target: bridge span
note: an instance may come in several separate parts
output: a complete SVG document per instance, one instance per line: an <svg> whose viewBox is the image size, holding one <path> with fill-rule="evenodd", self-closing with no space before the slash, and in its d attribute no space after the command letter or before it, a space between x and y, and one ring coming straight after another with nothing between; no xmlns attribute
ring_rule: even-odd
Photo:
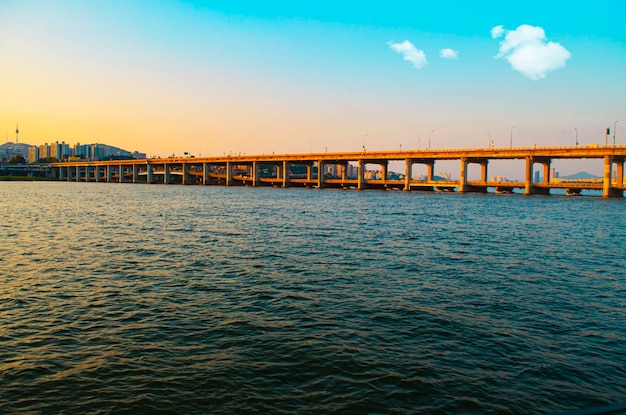
<svg viewBox="0 0 626 415"><path fill-rule="evenodd" d="M486 192L489 187L502 192L510 192L514 189L523 189L523 194L549 194L551 189L565 189L568 194L580 194L580 190L600 190L604 197L623 197L626 189L624 182L624 162L626 158L626 146L593 146L491 148L487 149L442 149L311 153L307 154L245 155L216 157L158 158L147 159L52 163L49 172L55 179L71 181L180 184L269 186L286 187L298 186L322 188L334 187L363 189L372 188L393 188L408 191L414 190L472 192ZM550 177L551 164L554 159L600 159L603 163L603 178L597 181L559 182ZM488 163L493 160L511 160L515 159L525 160L525 172L524 181L517 182L501 181L488 181ZM436 180L434 173L435 162L444 160L459 160L459 180ZM390 179L387 166L393 161L404 162L405 169L402 179ZM421 164L427 167L426 179L421 181L411 176L413 164ZM476 181L468 180L468 167L471 163L481 167L481 179ZM380 178L367 177L367 165L379 165ZM543 167L543 180L533 182L533 172L536 164Z"/></svg>

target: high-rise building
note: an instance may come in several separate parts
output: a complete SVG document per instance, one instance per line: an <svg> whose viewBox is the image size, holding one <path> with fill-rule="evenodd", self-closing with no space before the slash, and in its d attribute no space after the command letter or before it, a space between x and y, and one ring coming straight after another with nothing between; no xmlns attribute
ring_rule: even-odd
<svg viewBox="0 0 626 415"><path fill-rule="evenodd" d="M30 163L36 162L40 159L39 154L40 149L36 146L32 146L28 148L28 157L27 161Z"/></svg>

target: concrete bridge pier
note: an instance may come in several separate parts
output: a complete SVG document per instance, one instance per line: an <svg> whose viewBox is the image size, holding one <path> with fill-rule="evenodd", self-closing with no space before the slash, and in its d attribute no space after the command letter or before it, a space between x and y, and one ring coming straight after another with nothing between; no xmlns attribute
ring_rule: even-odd
<svg viewBox="0 0 626 415"><path fill-rule="evenodd" d="M551 164L551 158L545 157L539 159L535 159L538 163L542 164L544 169L543 180L542 184L548 185L551 180L550 170ZM545 194L549 194L550 192L549 188L542 188L540 189L535 189L535 193Z"/></svg>
<svg viewBox="0 0 626 415"><path fill-rule="evenodd" d="M106 174L107 180L105 180L109 183L113 181L112 177L113 175L113 166L107 165L106 168Z"/></svg>
<svg viewBox="0 0 626 415"><path fill-rule="evenodd" d="M320 189L324 187L324 170L325 164L322 160L318 160L317 163L318 168L317 181L317 188Z"/></svg>
<svg viewBox="0 0 626 415"><path fill-rule="evenodd" d="M208 184L209 176L209 164L205 162L206 163L202 163L202 185L206 185Z"/></svg>
<svg viewBox="0 0 626 415"><path fill-rule="evenodd" d="M358 182L357 189L359 190L363 190L365 186L365 178L364 180L365 172L365 162L363 159L359 159L358 162Z"/></svg>
<svg viewBox="0 0 626 415"><path fill-rule="evenodd" d="M289 177L291 165L287 160L283 160L282 173L282 180L283 178L282 186L285 188L289 187L290 182Z"/></svg>
<svg viewBox="0 0 626 415"><path fill-rule="evenodd" d="M405 176L404 191L411 191L410 184L412 177L412 159L408 158L406 159L405 160Z"/></svg>
<svg viewBox="0 0 626 415"><path fill-rule="evenodd" d="M89 182L90 180L91 175L90 174L90 168L89 166L85 166L85 182Z"/></svg>
<svg viewBox="0 0 626 415"><path fill-rule="evenodd" d="M620 186L623 186L624 160L623 158L615 158L607 154L604 159L603 191L603 197L623 197L624 193ZM612 168L615 161L616 165L616 185L614 188L612 182L613 172Z"/></svg>
<svg viewBox="0 0 626 415"><path fill-rule="evenodd" d="M532 157L528 156L525 161L526 161L525 178L525 184L524 195L531 195L533 189L532 183L533 176L532 178L533 172L533 162Z"/></svg>
<svg viewBox="0 0 626 415"><path fill-rule="evenodd" d="M132 183L138 183L139 181L139 165L133 165L132 168Z"/></svg>
<svg viewBox="0 0 626 415"><path fill-rule="evenodd" d="M526 159L525 184L525 188L524 195L541 194L548 195L550 192L549 188L542 188L534 186L533 176L535 163L542 164L544 168L543 184L550 184L550 171L551 159L547 157L539 157L527 156Z"/></svg>
<svg viewBox="0 0 626 415"><path fill-rule="evenodd" d="M487 182L488 180L488 162L490 162L486 159L478 163L481 167L481 181L483 182Z"/></svg>
<svg viewBox="0 0 626 415"><path fill-rule="evenodd" d="M183 185L187 185L190 184L189 165L188 163L183 163L182 166L182 183Z"/></svg>
<svg viewBox="0 0 626 415"><path fill-rule="evenodd" d="M149 163L148 162L147 167L146 178L147 184L152 184L153 182L153 165Z"/></svg>
<svg viewBox="0 0 626 415"><path fill-rule="evenodd" d="M260 165L257 161L253 161L252 164L250 172L252 177L252 181L253 187L255 187L259 185L260 171Z"/></svg>
<svg viewBox="0 0 626 415"><path fill-rule="evenodd" d="M458 192L461 193L465 193L467 190L467 167L468 163L466 158L461 158L460 163L460 170L459 181Z"/></svg>
<svg viewBox="0 0 626 415"><path fill-rule="evenodd" d="M232 168L233 166L231 162L226 162L225 171L226 169L226 181L225 185L227 186L231 186L233 183L233 179Z"/></svg>
<svg viewBox="0 0 626 415"><path fill-rule="evenodd" d="M467 171L468 173L468 164L477 164L481 166L481 182L487 182L488 172L488 159L479 159L461 158L459 187L458 188L459 193L476 192L483 193L487 193L487 188L483 186L472 186L468 184Z"/></svg>
<svg viewBox="0 0 626 415"><path fill-rule="evenodd" d="M619 189L622 189L624 185L624 158L613 157L615 158L613 160L616 165L616 187L621 188L615 190L618 192L618 196L624 196L624 191Z"/></svg>
<svg viewBox="0 0 626 415"><path fill-rule="evenodd" d="M433 160L434 161L429 161L425 163L427 167L427 180L432 182L434 179L434 169L435 161Z"/></svg>
<svg viewBox="0 0 626 415"><path fill-rule="evenodd" d="M163 164L164 174L163 184L169 184L170 182L170 165L168 164Z"/></svg>

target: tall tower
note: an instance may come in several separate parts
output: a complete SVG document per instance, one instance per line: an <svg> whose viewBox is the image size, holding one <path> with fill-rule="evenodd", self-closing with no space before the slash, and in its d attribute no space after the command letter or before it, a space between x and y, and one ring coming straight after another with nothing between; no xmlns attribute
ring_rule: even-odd
<svg viewBox="0 0 626 415"><path fill-rule="evenodd" d="M15 156L20 155L21 157L21 150L19 144L19 130L18 123L16 120L16 141L13 146Z"/></svg>

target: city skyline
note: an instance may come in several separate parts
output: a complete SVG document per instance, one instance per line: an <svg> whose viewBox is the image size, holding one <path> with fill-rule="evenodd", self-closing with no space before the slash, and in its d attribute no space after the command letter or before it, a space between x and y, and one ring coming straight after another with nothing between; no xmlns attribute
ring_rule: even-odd
<svg viewBox="0 0 626 415"><path fill-rule="evenodd" d="M7 64L0 82L7 98L0 105L0 123L9 139L19 121L21 141L35 145L56 141L76 142L99 141L160 156L175 154L218 155L241 152L252 154L395 149L530 146L604 143L615 135L619 145L626 142L619 128L626 112L625 36L619 25L626 5L617 1L602 1L589 5L530 1L523 5L474 2L460 7L454 2L409 5L402 2L366 2L357 9L325 1L292 3L284 1L261 4L240 1L78 2L0 1L0 56Z"/></svg>

